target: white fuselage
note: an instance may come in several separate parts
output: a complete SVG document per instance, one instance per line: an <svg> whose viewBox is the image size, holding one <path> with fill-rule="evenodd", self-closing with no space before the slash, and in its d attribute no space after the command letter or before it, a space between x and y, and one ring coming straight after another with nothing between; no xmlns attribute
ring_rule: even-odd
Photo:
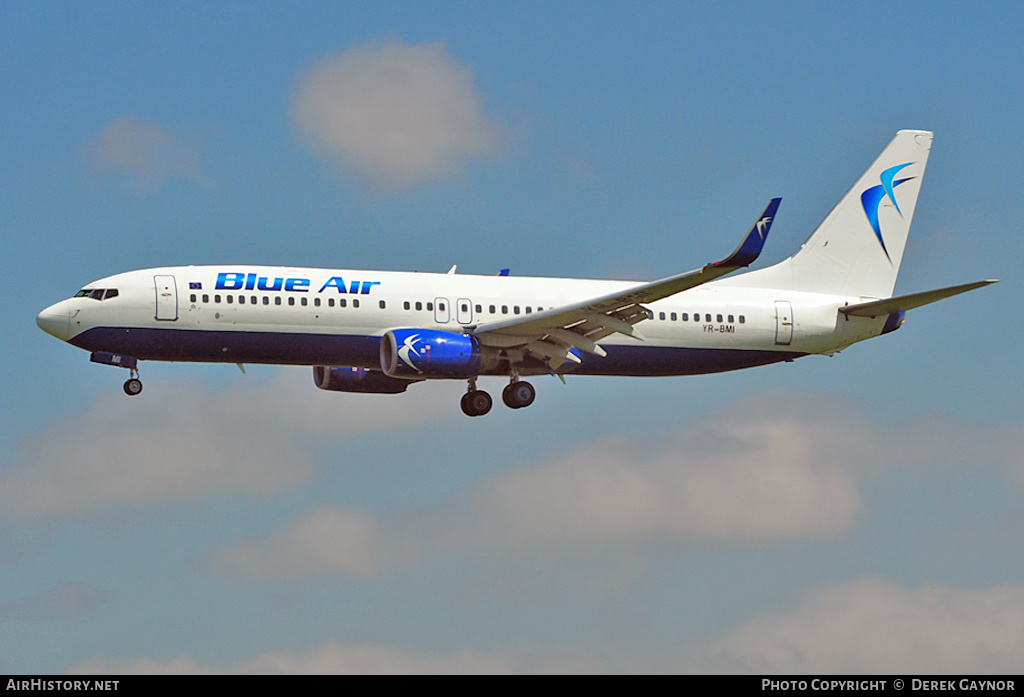
<svg viewBox="0 0 1024 697"><path fill-rule="evenodd" d="M146 360L349 366L380 370L380 337L391 328L420 328L469 334L478 326L552 309L637 286L637 282L622 281L248 266L169 267L128 272L101 279L83 289L91 293L61 301L40 313L39 324L48 332L83 349L129 355ZM637 325L643 340L615 333L600 342L607 356L585 354L581 363L567 363L564 372L615 375L677 375L715 372L785 360L808 354L829 354L894 327L896 317L846 317L837 308L863 299L743 286L742 274L726 281L712 282L647 305L651 315Z"/></svg>

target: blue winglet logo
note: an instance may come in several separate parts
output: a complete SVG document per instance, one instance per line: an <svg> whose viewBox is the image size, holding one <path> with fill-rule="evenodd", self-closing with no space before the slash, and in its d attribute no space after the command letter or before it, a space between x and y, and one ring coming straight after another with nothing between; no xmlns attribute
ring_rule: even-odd
<svg viewBox="0 0 1024 697"><path fill-rule="evenodd" d="M899 214L903 215L895 196L894 189L899 185L916 178L910 177L898 180L894 180L895 175L904 168L915 163L909 162L885 170L881 173L880 178L881 183L866 190L861 195L862 205L866 215L887 258L891 260L883 238L878 217L878 211L882 200L887 196Z"/></svg>

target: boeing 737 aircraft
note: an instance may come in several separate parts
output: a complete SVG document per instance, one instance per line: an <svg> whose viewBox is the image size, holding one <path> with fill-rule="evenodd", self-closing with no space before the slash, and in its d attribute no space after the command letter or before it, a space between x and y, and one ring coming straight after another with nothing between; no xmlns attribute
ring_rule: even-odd
<svg viewBox="0 0 1024 697"><path fill-rule="evenodd" d="M522 376L553 374L660 376L712 373L792 360L810 354L831 355L855 343L898 329L908 310L994 282L982 281L892 298L892 294L934 135L928 131L901 130L795 255L774 266L723 278L757 260L781 201L773 198L734 252L722 261L653 282L521 277L445 274L250 266L246 265L169 267L126 272L99 280L39 313L36 323L47 333L90 352L92 361L131 370L123 389L130 395L140 394L139 360L310 365L317 388L344 392L401 393L416 381L455 378L469 382L460 407L470 417L488 413L493 400L476 386L479 376L507 376L502 400L513 409L530 406L536 391Z"/></svg>

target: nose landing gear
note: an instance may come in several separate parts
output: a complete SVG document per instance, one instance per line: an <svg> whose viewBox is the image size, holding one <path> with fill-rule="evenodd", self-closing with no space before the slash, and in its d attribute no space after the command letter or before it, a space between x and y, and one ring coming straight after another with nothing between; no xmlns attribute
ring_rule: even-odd
<svg viewBox="0 0 1024 697"><path fill-rule="evenodd" d="M134 369L131 369L131 376L123 385L124 392L129 396L135 396L141 393L143 386L141 381L138 376L138 371Z"/></svg>

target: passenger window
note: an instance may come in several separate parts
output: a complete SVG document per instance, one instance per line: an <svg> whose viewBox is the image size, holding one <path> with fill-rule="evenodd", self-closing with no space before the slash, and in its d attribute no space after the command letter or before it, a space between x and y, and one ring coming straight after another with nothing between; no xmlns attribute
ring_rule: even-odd
<svg viewBox="0 0 1024 697"><path fill-rule="evenodd" d="M478 304L475 307L475 311L477 314L481 314L482 312L482 305Z"/></svg>
<svg viewBox="0 0 1024 697"><path fill-rule="evenodd" d="M221 297L219 294L215 294L217 295L214 295L214 302L219 304L221 301Z"/></svg>
<svg viewBox="0 0 1024 697"><path fill-rule="evenodd" d="M268 305L269 303L269 297L267 296L263 296L263 303L264 305Z"/></svg>
<svg viewBox="0 0 1024 697"><path fill-rule="evenodd" d="M706 322L710 322L712 321L712 317L711 314L707 313L705 315L705 320Z"/></svg>
<svg viewBox="0 0 1024 697"><path fill-rule="evenodd" d="M423 309L422 304L422 302L418 301L415 304L415 308L417 311L421 311Z"/></svg>
<svg viewBox="0 0 1024 697"><path fill-rule="evenodd" d="M328 301L328 306L330 307L334 307L335 305L335 301L333 298L329 298Z"/></svg>
<svg viewBox="0 0 1024 697"><path fill-rule="evenodd" d="M317 298L314 298L314 306L316 307L320 307L321 305L321 300L318 296Z"/></svg>
<svg viewBox="0 0 1024 697"><path fill-rule="evenodd" d="M275 296L274 299L274 304L279 306L280 304L281 306L281 297L279 296Z"/></svg>
<svg viewBox="0 0 1024 697"><path fill-rule="evenodd" d="M302 297L300 300L300 304L303 306L307 306L308 304L308 300L306 297Z"/></svg>
<svg viewBox="0 0 1024 697"><path fill-rule="evenodd" d="M671 322L672 321L676 321L677 319L677 313L673 312L670 315Z"/></svg>
<svg viewBox="0 0 1024 697"><path fill-rule="evenodd" d="M513 311L516 315L520 314L520 305L519 307L518 305L513 307Z"/></svg>
<svg viewBox="0 0 1024 697"><path fill-rule="evenodd" d="M527 306L525 309L525 313L527 314L531 314L532 312L532 308L531 306Z"/></svg>
<svg viewBox="0 0 1024 697"><path fill-rule="evenodd" d="M245 304L245 297L242 295L240 295L238 300L239 304Z"/></svg>
<svg viewBox="0 0 1024 697"><path fill-rule="evenodd" d="M406 310L410 310L411 306L409 301L405 301L403 304L404 309Z"/></svg>
<svg viewBox="0 0 1024 697"><path fill-rule="evenodd" d="M543 307L538 306L537 309L538 313L539 312L543 311Z"/></svg>
<svg viewBox="0 0 1024 697"><path fill-rule="evenodd" d="M501 308L501 313L504 314L508 314L508 306L506 305L502 305Z"/></svg>
<svg viewBox="0 0 1024 697"><path fill-rule="evenodd" d="M427 311L433 311L433 304L432 302L428 302L427 301L426 306Z"/></svg>
<svg viewBox="0 0 1024 697"><path fill-rule="evenodd" d="M258 302L258 297L254 295L255 296L250 296L250 304L256 305Z"/></svg>
<svg viewBox="0 0 1024 697"><path fill-rule="evenodd" d="M734 316L730 314L729 316L728 314L728 322L730 323L734 323Z"/></svg>
<svg viewBox="0 0 1024 697"><path fill-rule="evenodd" d="M197 301L197 297L196 294L191 294L190 297L190 302L194 303Z"/></svg>
<svg viewBox="0 0 1024 697"><path fill-rule="evenodd" d="M745 322L745 316L743 315L739 315L739 322L740 324L744 324Z"/></svg>
<svg viewBox="0 0 1024 697"><path fill-rule="evenodd" d="M445 303L438 303L438 309L441 313L446 311L446 307Z"/></svg>
<svg viewBox="0 0 1024 697"><path fill-rule="evenodd" d="M291 296L289 297L288 298L288 305L290 306L294 306L295 302L295 298Z"/></svg>
<svg viewBox="0 0 1024 697"><path fill-rule="evenodd" d="M353 299L353 303L352 304L353 308L357 308L360 306L360 302L359 299Z"/></svg>
<svg viewBox="0 0 1024 697"><path fill-rule="evenodd" d="M343 298L340 298L338 302L339 307L343 308L347 306L347 299Z"/></svg>
<svg viewBox="0 0 1024 697"><path fill-rule="evenodd" d="M716 321L720 323L724 322L723 321L723 315L719 314L716 317Z"/></svg>
<svg viewBox="0 0 1024 697"><path fill-rule="evenodd" d="M466 302L461 305L461 312L465 313L469 311L469 306Z"/></svg>
<svg viewBox="0 0 1024 697"><path fill-rule="evenodd" d="M681 316L681 320L684 321L689 321L689 317L688 313L682 313Z"/></svg>
<svg viewBox="0 0 1024 697"><path fill-rule="evenodd" d="M664 312L660 312L659 315L659 319L663 321L666 319L666 313Z"/></svg>
<svg viewBox="0 0 1024 697"><path fill-rule="evenodd" d="M208 294L203 294L202 298L202 302L205 304L209 303L209 298Z"/></svg>
<svg viewBox="0 0 1024 697"><path fill-rule="evenodd" d="M386 304L385 300L381 300L380 299L379 304L380 309L384 309L386 308Z"/></svg>
<svg viewBox="0 0 1024 697"><path fill-rule="evenodd" d="M495 314L496 310L496 306L494 305L489 305L489 313L491 314Z"/></svg>
<svg viewBox="0 0 1024 697"><path fill-rule="evenodd" d="M228 304L232 304L233 302L233 296L231 295L227 295L226 297L226 301Z"/></svg>

